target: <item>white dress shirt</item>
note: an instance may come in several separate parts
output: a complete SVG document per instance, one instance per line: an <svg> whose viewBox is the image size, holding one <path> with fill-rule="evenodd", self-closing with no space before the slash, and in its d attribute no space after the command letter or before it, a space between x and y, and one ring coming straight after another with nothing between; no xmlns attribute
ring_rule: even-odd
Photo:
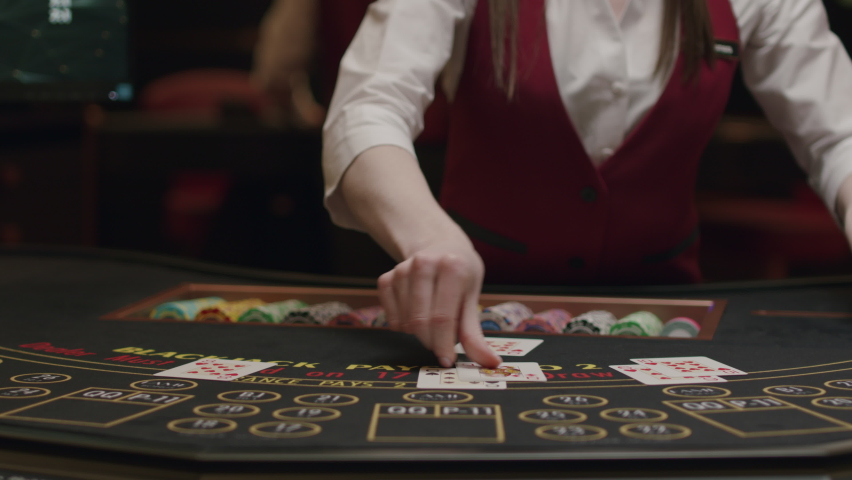
<svg viewBox="0 0 852 480"><path fill-rule="evenodd" d="M342 62L338 81L324 128L323 165L325 180L326 205L335 224L362 230L336 189L343 174L357 155L374 146L395 145L414 153L412 141L423 129L423 113L434 97L434 86L440 75L441 85L451 100L463 70L468 30L478 0L379 0L372 5ZM852 63L838 38L830 30L821 0L730 0L739 28L744 80L774 126L782 132L799 164L808 173L811 184L833 212L839 185L852 171ZM611 155L659 98L665 86L666 76L654 75L659 50L664 0L630 0L617 17L610 2L598 0L546 0L546 20L553 67L562 101L592 162L598 165Z"/></svg>

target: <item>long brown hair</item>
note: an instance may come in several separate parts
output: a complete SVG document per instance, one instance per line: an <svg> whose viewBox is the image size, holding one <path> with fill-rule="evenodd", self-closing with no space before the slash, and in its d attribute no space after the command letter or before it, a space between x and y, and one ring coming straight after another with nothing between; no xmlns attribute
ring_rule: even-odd
<svg viewBox="0 0 852 480"><path fill-rule="evenodd" d="M693 79L697 75L703 60L712 66L715 61L714 41L712 25L706 0L665 0L664 16L660 50L654 74L661 75L671 63L677 51L677 39L681 40L680 46L685 62L685 80ZM489 12L493 67L497 86L504 91L509 99L513 97L517 82L518 36L519 0L489 0ZM678 35L678 18L682 21L682 35Z"/></svg>

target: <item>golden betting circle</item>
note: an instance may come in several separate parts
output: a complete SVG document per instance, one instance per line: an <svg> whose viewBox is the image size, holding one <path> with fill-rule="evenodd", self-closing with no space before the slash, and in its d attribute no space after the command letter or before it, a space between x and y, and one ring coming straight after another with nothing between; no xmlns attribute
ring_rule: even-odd
<svg viewBox="0 0 852 480"><path fill-rule="evenodd" d="M822 395L826 393L824 389L816 387L795 385L782 385L763 388L763 392L774 395L794 397L813 397Z"/></svg>
<svg viewBox="0 0 852 480"><path fill-rule="evenodd" d="M694 385L678 385L674 386L670 386L663 389L663 392L668 395L687 398L721 398L731 395L731 391L724 388L714 386Z"/></svg>
<svg viewBox="0 0 852 480"><path fill-rule="evenodd" d="M655 423L634 423L622 425L619 430L622 435L633 438L647 440L674 440L686 438L691 435L692 431L687 427L673 424Z"/></svg>
<svg viewBox="0 0 852 480"><path fill-rule="evenodd" d="M280 422L270 422L253 425L249 428L249 432L257 436L268 438L282 439L291 438L301 438L315 435L321 432L321 426L311 423L278 421Z"/></svg>
<svg viewBox="0 0 852 480"><path fill-rule="evenodd" d="M289 407L273 411L273 417L280 420L310 420L311 422L322 421L327 421L336 419L341 416L341 412L335 409L324 407L314 407L310 408L302 407Z"/></svg>
<svg viewBox="0 0 852 480"><path fill-rule="evenodd" d="M816 398L811 401L812 404L818 407L841 410L852 410L852 397L825 397L821 398Z"/></svg>
<svg viewBox="0 0 852 480"><path fill-rule="evenodd" d="M295 398L294 402L301 405L315 406L332 405L338 407L353 405L359 402L359 398L355 396L346 394L305 394Z"/></svg>
<svg viewBox="0 0 852 480"><path fill-rule="evenodd" d="M613 408L602 411L600 414L602 418L613 421L637 423L638 422L657 422L662 421L668 418L668 413L659 410L643 408Z"/></svg>
<svg viewBox="0 0 852 480"><path fill-rule="evenodd" d="M564 424L579 423L584 421L588 418L586 414L563 409L538 409L534 410L530 410L520 413L518 417L520 420L532 423L547 424L562 423Z"/></svg>
<svg viewBox="0 0 852 480"><path fill-rule="evenodd" d="M593 441L601 439L607 436L607 431L599 427L586 425L564 424L551 424L549 425L543 425L535 429L535 434L539 437L544 439L560 441L577 442Z"/></svg>
<svg viewBox="0 0 852 480"><path fill-rule="evenodd" d="M469 393L446 390L429 390L427 391L418 391L406 393L403 397L405 400L417 403L464 403L471 400L475 397Z"/></svg>
<svg viewBox="0 0 852 480"><path fill-rule="evenodd" d="M842 379L840 380L833 380L825 382L824 385L828 387L843 390L852 390L852 380L846 379Z"/></svg>
<svg viewBox="0 0 852 480"><path fill-rule="evenodd" d="M172 431L179 433L194 434L214 434L230 432L237 428L237 423L232 420L215 418L185 418L171 421L167 424L167 428Z"/></svg>
<svg viewBox="0 0 852 480"><path fill-rule="evenodd" d="M543 399L543 403L551 406L577 408L588 408L605 406L609 402L607 398L590 395L553 395Z"/></svg>
<svg viewBox="0 0 852 480"><path fill-rule="evenodd" d="M197 406L192 410L196 415L220 418L237 418L246 417L258 414L261 408L253 405L239 404L210 404Z"/></svg>
<svg viewBox="0 0 852 480"><path fill-rule="evenodd" d="M241 390L237 391L229 391L218 394L217 399L228 402L253 403L262 403L271 402L280 399L281 395L275 392L256 390Z"/></svg>
<svg viewBox="0 0 852 480"><path fill-rule="evenodd" d="M12 377L11 380L17 383L34 384L46 384L59 383L71 380L71 376L66 374L46 373L34 373L30 374L23 374Z"/></svg>
<svg viewBox="0 0 852 480"><path fill-rule="evenodd" d="M0 399L13 399L32 398L36 398L48 395L52 392L47 389L35 387L6 387L4 388L0 388Z"/></svg>
<svg viewBox="0 0 852 480"><path fill-rule="evenodd" d="M192 381L180 379L150 379L146 380L142 380L131 383L130 386L136 389L150 391L178 391L191 389L197 387L198 383Z"/></svg>

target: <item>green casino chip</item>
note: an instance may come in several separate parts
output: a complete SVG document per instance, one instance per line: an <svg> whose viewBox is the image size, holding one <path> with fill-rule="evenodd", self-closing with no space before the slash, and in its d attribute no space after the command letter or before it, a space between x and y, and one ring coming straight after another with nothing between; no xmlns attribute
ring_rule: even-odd
<svg viewBox="0 0 852 480"><path fill-rule="evenodd" d="M214 307L225 302L224 298L216 297L207 297L195 299L167 302L159 305L150 312L150 319L168 319L192 321L199 312L203 309Z"/></svg>
<svg viewBox="0 0 852 480"><path fill-rule="evenodd" d="M610 334L620 336L649 336L648 334L640 323L635 321L630 320L628 321L620 321L611 328Z"/></svg>
<svg viewBox="0 0 852 480"><path fill-rule="evenodd" d="M611 329L611 335L618 335L659 336L663 328L663 323L657 316L650 312L644 311L639 311L630 314L618 321Z"/></svg>
<svg viewBox="0 0 852 480"><path fill-rule="evenodd" d="M291 299L284 301L271 303L255 307L248 310L239 318L238 322L278 323L282 323L285 317L291 312L298 309L309 306L304 302L296 299Z"/></svg>

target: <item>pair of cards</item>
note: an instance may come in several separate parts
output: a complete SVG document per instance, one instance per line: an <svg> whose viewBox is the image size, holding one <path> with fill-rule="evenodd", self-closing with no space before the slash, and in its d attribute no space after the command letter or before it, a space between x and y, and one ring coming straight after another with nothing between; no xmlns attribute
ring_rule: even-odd
<svg viewBox="0 0 852 480"><path fill-rule="evenodd" d="M501 356L524 356L543 342L541 339L522 339L495 337L486 337L485 340L491 350ZM466 354L460 342L455 347L455 352L459 354Z"/></svg>
<svg viewBox="0 0 852 480"><path fill-rule="evenodd" d="M450 388L455 389L506 389L507 381L518 382L543 382L547 380L538 363L532 362L521 362L503 363L493 369L485 368L475 362L458 362L455 368L421 367L419 374L417 388L434 389Z"/></svg>
<svg viewBox="0 0 852 480"><path fill-rule="evenodd" d="M747 373L706 357L698 356L694 357L679 357L657 358L631 359L636 364L630 365L614 365L610 367L646 385L666 385L727 382L722 376L733 375L747 375Z"/></svg>
<svg viewBox="0 0 852 480"><path fill-rule="evenodd" d="M173 378L180 378L225 381L230 381L243 376L268 368L278 366L275 363L242 361L219 359L202 359L196 361L154 374L156 376L163 376Z"/></svg>
<svg viewBox="0 0 852 480"><path fill-rule="evenodd" d="M494 369L487 369L474 362L458 362L455 368L422 367L419 374L417 388L432 389L442 389L446 388L461 389L507 389L507 381L522 381L543 382L547 380L537 362L521 362L503 363ZM490 349L500 356L524 356L544 341L540 339L524 339L493 337L486 337L485 340ZM460 343L455 346L455 352L459 354L466 354L464 349Z"/></svg>

